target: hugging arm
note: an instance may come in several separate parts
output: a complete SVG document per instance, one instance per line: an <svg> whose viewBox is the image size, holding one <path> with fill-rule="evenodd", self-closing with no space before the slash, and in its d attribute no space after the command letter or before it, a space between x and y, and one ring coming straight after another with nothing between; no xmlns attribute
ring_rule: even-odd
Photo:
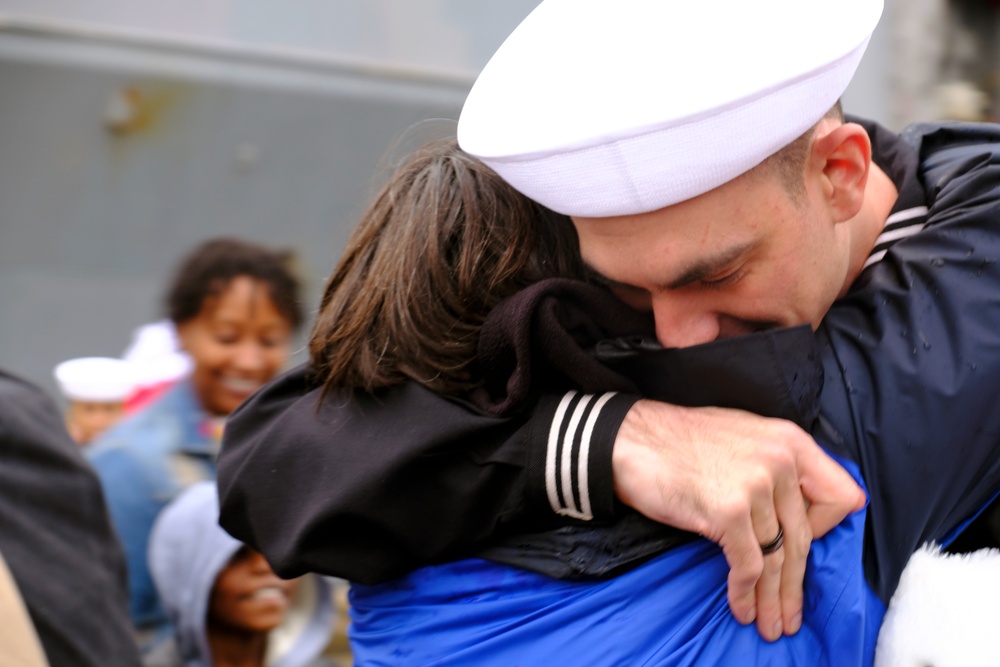
<svg viewBox="0 0 1000 667"><path fill-rule="evenodd" d="M765 636L773 636L778 619L788 631L795 631L808 543L858 506L861 491L795 424L735 410L683 408L618 394L569 394L544 396L530 412L502 418L484 415L468 404L452 401L411 382L379 393L378 397L326 395L311 385L304 367L281 376L234 413L227 426L218 475L224 528L265 554L278 573L290 577L312 570L364 583L385 581L424 565L471 555L497 537L570 523L611 521L615 513L616 496L652 519L704 534L722 544L731 563L731 601L741 621L757 619ZM785 551L765 560L758 546L779 519L787 534ZM801 483L813 506L807 516L800 490Z"/></svg>
<svg viewBox="0 0 1000 667"><path fill-rule="evenodd" d="M281 575L291 577L311 570L364 583L384 582L422 566L472 555L493 537L578 520L580 492L558 486L556 511L546 489L545 452L531 443L546 443L562 396L543 398L531 413L500 417L487 416L468 404L440 396L413 382L380 391L377 396L329 394L321 399L321 389L311 384L304 366L282 375L230 416L220 457L218 481L222 505L221 523L230 533L262 552ZM615 510L609 453L616 428L636 398L616 393L603 401L596 426L591 430L593 459L586 479L589 516L598 521L610 518ZM605 461L607 470L594 469Z"/></svg>

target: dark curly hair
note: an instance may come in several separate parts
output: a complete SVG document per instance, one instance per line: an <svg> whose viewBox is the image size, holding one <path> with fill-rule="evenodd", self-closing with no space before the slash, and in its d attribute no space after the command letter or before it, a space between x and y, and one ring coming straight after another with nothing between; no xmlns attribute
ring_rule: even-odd
<svg viewBox="0 0 1000 667"><path fill-rule="evenodd" d="M304 318L299 293L301 284L289 267L289 255L237 238L223 237L208 240L193 249L179 264L165 299L167 316L177 325L194 319L201 311L206 299L221 294L236 277L247 276L266 285L274 306L295 331L301 326Z"/></svg>

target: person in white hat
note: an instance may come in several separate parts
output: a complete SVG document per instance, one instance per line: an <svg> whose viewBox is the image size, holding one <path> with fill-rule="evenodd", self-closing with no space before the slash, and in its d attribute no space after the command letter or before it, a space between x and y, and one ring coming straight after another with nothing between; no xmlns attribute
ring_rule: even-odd
<svg viewBox="0 0 1000 667"><path fill-rule="evenodd" d="M479 76L463 108L458 127L458 143L526 196L574 220L583 258L627 304L654 313L659 342L666 347L684 347L779 326L818 325L836 299L845 295L869 259L890 214L903 213L917 230L927 209L897 210L899 187L872 159L872 142L864 126L844 121L838 101L855 72L882 11L882 0L849 0L836 6L796 1L685 3L633 0L612 4L598 0L546 0L510 35ZM788 462L752 442L742 463L699 468L699 461L677 457L692 448L651 450L647 444L624 440L616 446L615 488L620 499L653 518L709 536L723 545L732 568L728 595L735 616L744 623L756 620L763 634L771 639L797 630L802 607L798 586L811 540L821 522L806 519L828 510L834 515L857 509L856 490L842 482L813 486L820 473L804 454L816 445L803 441L787 448ZM769 544L783 536L784 550L761 559L759 545ZM664 479L664 472L681 466L694 466L690 475Z"/></svg>
<svg viewBox="0 0 1000 667"><path fill-rule="evenodd" d="M753 365L760 378L743 376L741 395L760 394L757 407L789 400L811 406L810 390L827 383L819 407L798 422L862 473L872 493L872 505L814 543L802 629L789 627L787 640L763 646L755 628L738 626L726 607L726 563L717 546L703 540L655 541L648 551L645 528L607 501L611 464L566 469L587 444L612 453L598 438L636 401L620 394L571 392L556 402L563 414L523 426L523 404L502 420L472 394L473 405L437 400L464 367L453 357L438 367L427 358L444 353L430 341L411 348L415 331L434 343L482 318L428 318L455 303L482 304L449 296L453 279L458 294L499 291L519 273L492 268L489 257L515 257L527 247L541 251L539 239L513 233L519 224L554 231L568 219L539 212L525 224L525 205L476 160L444 149L389 183L329 283L311 345L312 363L264 389L231 419L220 465L220 488L227 503L222 525L258 545L286 575L316 568L374 586L354 586L353 640L359 664L391 664L402 654L413 664L676 664L683 653L704 664L733 664L736 659L774 664L864 664L898 570L921 538L941 537L985 503L999 485L995 373L998 317L994 301L1000 273L968 252L970 242L989 258L1000 245L993 221L1000 192L980 181L998 169L999 151L981 141L999 132L986 127L974 142L939 150L934 132L921 134L935 208L924 231L896 244L819 326L820 349L790 345L790 340L817 345L808 324L664 352L720 359L699 376L696 364L662 370L652 352L637 359L659 386L679 384L672 399L706 405L704 387L734 381L725 367ZM514 297L488 314L475 359L497 401L518 394L527 377L553 389L562 377L584 380L595 361L578 352L572 368L539 362L563 360L591 327L618 335L642 332L641 317L597 288L606 305L589 326L579 311L585 292L567 290L564 280L555 311L576 336L554 336L551 301L537 311L541 342L523 368L521 350L500 349L502 378L483 370L490 351L497 352L496 326L520 334L517 321L532 313ZM874 126L869 130L883 164L900 177L899 220L921 210L922 187L904 175L918 165L912 145ZM556 444L554 471L563 488L545 501L549 463L541 464L543 500L532 505L532 452L517 445L540 436ZM523 269L522 279L577 275L544 255ZM722 440L697 443L704 463L739 450ZM553 535L525 534L526 527L548 525L555 511L572 518ZM730 411L689 412L685 428L733 416ZM626 389L606 376L582 391L650 393ZM488 421L513 442L502 447L479 436ZM784 546L754 543L762 560L779 560ZM909 289L906 280L932 272L934 290ZM766 382L769 368L799 380L788 386ZM482 522L502 539L484 552ZM726 493L726 469L716 463L717 494ZM968 313L960 330L940 311ZM920 356L900 327L919 332ZM786 422L781 430L762 430L791 440L795 430ZM957 212L951 206L972 196L982 201ZM467 560L438 564L472 553L494 562ZM443 279L439 289L423 288L428 275ZM897 165L888 146L914 159ZM465 333L454 345L474 345L476 337ZM341 371L335 382L323 381L329 367ZM952 362L975 358L980 371ZM422 240L399 243L407 229ZM601 464L601 454L575 460ZM588 581L566 582L566 571ZM509 501L489 488L505 487ZM404 568L430 564L408 576ZM522 293L539 295L540 282ZM340 390L364 388L351 398ZM384 292L394 296L386 313Z"/></svg>
<svg viewBox="0 0 1000 667"><path fill-rule="evenodd" d="M881 10L880 2L850 2L832 7L789 2L688 4L546 0L508 40L484 71L469 98L458 129L461 143L527 196L575 219L584 257L623 300L654 313L661 344L679 347L796 323L817 327L831 307L839 316L820 335L841 341L825 368L837 427L857 444L869 486L883 483L871 470L887 471L905 443L896 439L888 455L870 446L894 423L930 425L919 446L941 452L940 441L997 445L957 420L926 421L948 404L981 418L996 396L995 383L971 379L974 368L997 367L996 343L986 326L961 335L950 319L990 313L990 285L997 284L988 249L974 275L989 278L963 295L956 285L976 248L955 242L996 216L994 151L995 131L928 129L902 138L842 119L837 105ZM678 410L658 412L639 401L625 419L603 468L581 457L556 458L563 489L551 510L583 520L599 518L596 499L612 485L584 473L612 468L617 497L655 519L697 531L720 543L733 569L728 594L738 620L755 620L767 639L798 632L801 581L817 508L839 519L857 507L857 486L829 482L807 456L819 450L804 434L744 417ZM318 522L298 521L295 528L310 544L283 538L276 551L298 547L325 564L337 560L328 541L316 540L316 526L330 527L332 500L313 508ZM602 421L580 419L582 407L569 418L552 417L549 444L562 447L560 423L594 446ZM366 620L379 603L396 603L400 585L367 596ZM868 520L877 525L902 507L878 504ZM912 553L914 533L905 544L881 545L898 558ZM909 371L866 373L863 360ZM900 467L927 479L911 452ZM499 467L512 461L498 448L488 458ZM604 408L594 396L579 401L595 414ZM255 423L278 432L273 411ZM425 466L415 466L427 486L432 482ZM509 489L527 495L521 476ZM925 223L937 231L916 240ZM454 542L434 556L458 553ZM301 449L302 438L280 431ZM967 404L954 402L956 385ZM250 409L236 419L254 422ZM406 505L410 522L419 505ZM938 356L943 347L963 354Z"/></svg>
<svg viewBox="0 0 1000 667"><path fill-rule="evenodd" d="M125 403L135 389L135 378L130 365L125 360L108 357L84 357L64 361L56 366L54 374L62 394L68 401L65 419L67 429L73 439L82 446L86 446L98 436L119 421L123 415Z"/></svg>

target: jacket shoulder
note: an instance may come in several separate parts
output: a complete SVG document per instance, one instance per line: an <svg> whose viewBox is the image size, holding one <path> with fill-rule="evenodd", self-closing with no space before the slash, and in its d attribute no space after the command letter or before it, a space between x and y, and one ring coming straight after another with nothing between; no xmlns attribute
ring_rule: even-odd
<svg viewBox="0 0 1000 667"><path fill-rule="evenodd" d="M985 147L995 144L1000 144L1000 124L992 123L976 123L952 121L914 123L903 129L900 136L923 153L930 153L943 149L960 146L978 146Z"/></svg>
<svg viewBox="0 0 1000 667"><path fill-rule="evenodd" d="M900 135L918 151L920 162L919 175L931 202L935 202L946 189L967 198L971 196L970 192L995 191L997 179L996 171L1000 164L1000 125L991 123L948 122L924 123L907 126Z"/></svg>

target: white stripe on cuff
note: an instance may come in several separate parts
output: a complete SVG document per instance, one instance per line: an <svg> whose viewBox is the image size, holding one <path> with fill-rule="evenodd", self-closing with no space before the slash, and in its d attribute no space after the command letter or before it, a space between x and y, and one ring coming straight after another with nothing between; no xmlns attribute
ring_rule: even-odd
<svg viewBox="0 0 1000 667"><path fill-rule="evenodd" d="M557 408L550 428L547 446L545 475L547 496L553 511L558 514L586 520L593 518L589 492L589 453L595 425L603 408L615 392L598 395L586 395L573 391L564 395ZM579 433L581 446L575 453L572 445ZM569 410L576 397L580 397L574 408ZM581 423L589 407L590 411L585 422ZM576 485L573 479L574 467L577 473ZM574 499L577 494L581 500L578 506ZM559 438L565 424L565 433Z"/></svg>

